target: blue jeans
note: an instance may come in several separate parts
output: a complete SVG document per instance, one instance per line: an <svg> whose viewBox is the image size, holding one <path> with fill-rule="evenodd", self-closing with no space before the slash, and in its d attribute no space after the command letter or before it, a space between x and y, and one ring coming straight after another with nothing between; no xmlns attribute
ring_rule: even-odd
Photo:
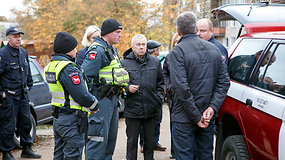
<svg viewBox="0 0 285 160"><path fill-rule="evenodd" d="M159 144L160 128L160 124L162 120L162 105L161 108L160 108L157 116L156 117L156 123L154 131L154 139L153 137L154 146L157 146ZM140 146L142 147L144 143L144 139L143 128L142 126L140 129Z"/></svg>
<svg viewBox="0 0 285 160"><path fill-rule="evenodd" d="M118 97L114 95L112 99L106 98L106 97L100 100L97 105L98 105L99 109L96 113L89 116L88 121L89 124L88 129L88 138L87 143L85 149L85 159L88 160L112 160L112 158L114 151L116 143L118 127L118 121L119 117L118 108Z"/></svg>
<svg viewBox="0 0 285 160"><path fill-rule="evenodd" d="M173 122L172 125L172 132L174 148L175 153L176 157L176 160L193 160L197 158L197 159L202 160L212 160L213 158L213 148L214 134L215 128L214 121L211 121L211 122L208 127L204 129L197 126L196 124L192 123L179 123Z"/></svg>

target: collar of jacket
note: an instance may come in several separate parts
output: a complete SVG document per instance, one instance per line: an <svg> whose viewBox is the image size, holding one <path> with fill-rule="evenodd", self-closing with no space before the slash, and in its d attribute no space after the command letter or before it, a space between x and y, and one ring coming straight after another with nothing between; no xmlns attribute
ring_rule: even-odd
<svg viewBox="0 0 285 160"><path fill-rule="evenodd" d="M18 46L18 48L15 48L9 45L11 44L7 43L7 45L6 45L8 49L9 50L10 50L12 55L15 56L19 55L20 52L18 51L20 51Z"/></svg>
<svg viewBox="0 0 285 160"><path fill-rule="evenodd" d="M183 35L182 38L181 37L177 44L179 43L184 39L192 38L193 37L197 37L197 34L195 33L188 33L190 34Z"/></svg>
<svg viewBox="0 0 285 160"><path fill-rule="evenodd" d="M70 56L65 54L59 53L54 53L52 56L51 60L68 60L74 62L75 62L75 58L73 58Z"/></svg>
<svg viewBox="0 0 285 160"><path fill-rule="evenodd" d="M214 36L213 36L207 41L212 42L216 41L215 40Z"/></svg>
<svg viewBox="0 0 285 160"><path fill-rule="evenodd" d="M146 62L148 60L148 56L150 56L146 53L144 54L142 58L138 58L132 51L131 55L132 53L133 59L134 59L138 62L142 64Z"/></svg>

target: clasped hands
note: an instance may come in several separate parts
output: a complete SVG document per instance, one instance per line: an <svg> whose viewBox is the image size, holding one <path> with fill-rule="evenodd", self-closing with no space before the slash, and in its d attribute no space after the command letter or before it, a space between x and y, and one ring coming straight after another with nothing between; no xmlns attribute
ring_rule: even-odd
<svg viewBox="0 0 285 160"><path fill-rule="evenodd" d="M201 128L207 128L210 122L212 117L213 117L214 113L214 112L213 108L209 107L203 112L202 118L201 116L201 120L196 124Z"/></svg>

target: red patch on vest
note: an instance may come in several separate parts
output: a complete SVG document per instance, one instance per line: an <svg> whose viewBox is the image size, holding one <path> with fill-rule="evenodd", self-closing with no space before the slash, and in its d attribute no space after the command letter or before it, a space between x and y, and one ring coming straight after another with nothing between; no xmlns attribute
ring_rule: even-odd
<svg viewBox="0 0 285 160"><path fill-rule="evenodd" d="M74 84L79 84L80 83L80 79L78 75L76 75L72 77L72 80Z"/></svg>
<svg viewBox="0 0 285 160"><path fill-rule="evenodd" d="M94 60L96 56L96 54L89 54L89 58L90 60Z"/></svg>

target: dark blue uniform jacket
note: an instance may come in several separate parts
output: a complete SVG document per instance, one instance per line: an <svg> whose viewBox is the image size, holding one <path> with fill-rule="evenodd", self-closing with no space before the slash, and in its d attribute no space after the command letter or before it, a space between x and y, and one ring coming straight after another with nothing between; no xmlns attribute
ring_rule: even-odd
<svg viewBox="0 0 285 160"><path fill-rule="evenodd" d="M33 83L33 82L29 65L28 55L25 49L21 48L22 47L15 48L11 47L8 42L8 44L0 50L0 94L1 96L5 90L7 92L14 96L17 96L22 94L26 94L28 90L32 87Z"/></svg>

